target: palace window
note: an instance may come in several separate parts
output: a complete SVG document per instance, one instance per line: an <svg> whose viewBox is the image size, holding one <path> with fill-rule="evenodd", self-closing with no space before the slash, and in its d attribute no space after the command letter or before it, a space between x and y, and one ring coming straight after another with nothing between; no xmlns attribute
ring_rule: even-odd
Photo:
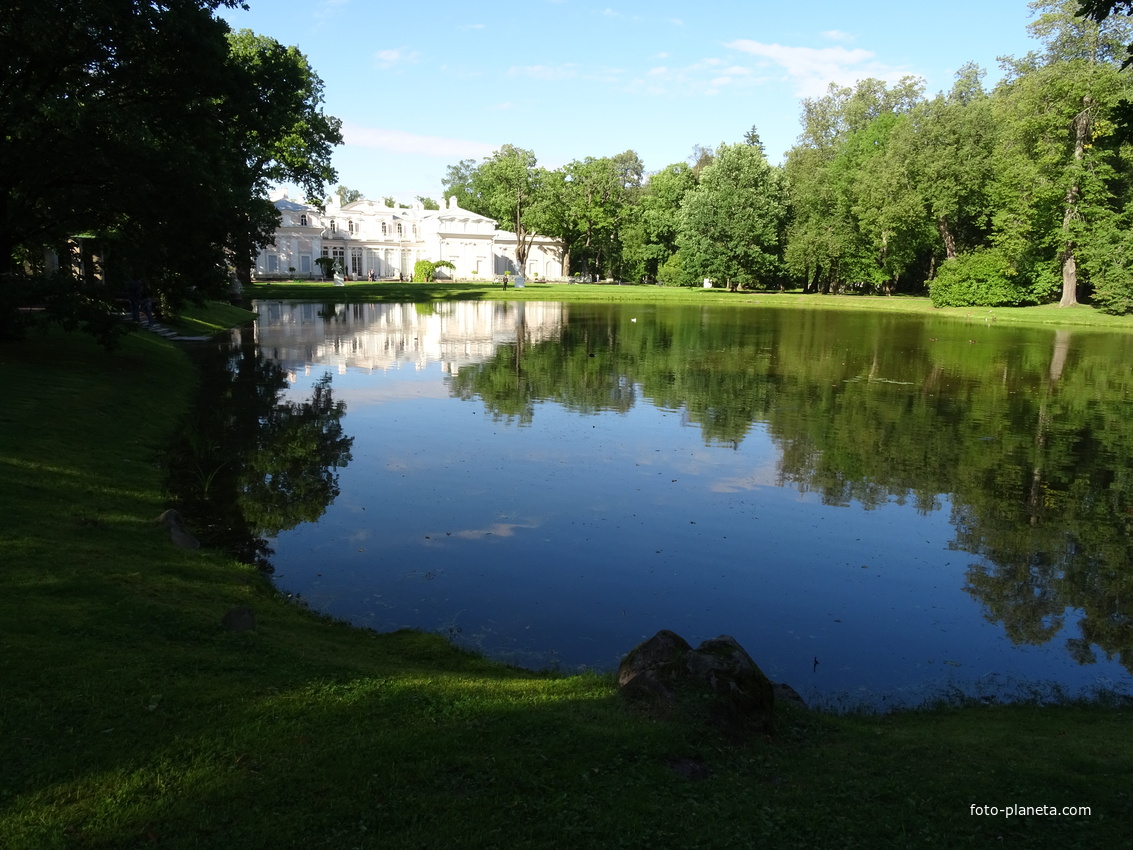
<svg viewBox="0 0 1133 850"><path fill-rule="evenodd" d="M402 223L399 222L397 225L397 233L398 237L402 237L403 235L403 227Z"/></svg>
<svg viewBox="0 0 1133 850"><path fill-rule="evenodd" d="M330 229L332 234L336 234L337 230L336 221L332 219L330 223Z"/></svg>
<svg viewBox="0 0 1133 850"><path fill-rule="evenodd" d="M301 213L299 222L300 226L306 227L308 223L307 220L307 216Z"/></svg>
<svg viewBox="0 0 1133 850"><path fill-rule="evenodd" d="M381 224L381 232L383 236L389 235L388 234L387 224L384 220Z"/></svg>
<svg viewBox="0 0 1133 850"><path fill-rule="evenodd" d="M353 220L348 220L348 229L350 234L353 235L355 232L355 225Z"/></svg>

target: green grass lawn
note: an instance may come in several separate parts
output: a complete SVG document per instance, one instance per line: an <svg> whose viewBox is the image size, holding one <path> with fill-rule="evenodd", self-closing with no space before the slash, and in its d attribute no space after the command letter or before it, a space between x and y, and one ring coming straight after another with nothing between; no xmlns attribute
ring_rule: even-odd
<svg viewBox="0 0 1133 850"><path fill-rule="evenodd" d="M1133 740L1129 706L1118 703L945 707L880 716L830 716L781 707L775 736L739 742L689 718L625 705L607 674L564 676L509 668L457 650L439 636L412 632L377 634L320 617L278 595L263 576L215 551L175 549L154 520L168 504L161 458L197 381L188 359L173 344L150 334L133 334L111 355L83 337L55 332L0 347L8 388L0 423L0 848L430 848L451 846L524 848L924 847L1131 847ZM974 816L971 806L1090 806L1090 815ZM257 618L256 630L231 634L219 625L226 610L248 604ZM692 780L673 767L694 762L706 776Z"/></svg>

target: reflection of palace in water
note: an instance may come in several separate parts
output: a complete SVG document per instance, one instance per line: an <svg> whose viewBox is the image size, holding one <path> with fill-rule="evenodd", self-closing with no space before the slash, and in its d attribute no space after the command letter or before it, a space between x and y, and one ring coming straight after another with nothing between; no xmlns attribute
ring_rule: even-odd
<svg viewBox="0 0 1133 850"><path fill-rule="evenodd" d="M564 321L564 304L553 302L508 302L474 301L427 304L330 304L259 301L253 307L260 313L253 333L264 355L293 372L306 371L310 365L334 366L341 375L348 369L389 370L412 364L418 369L437 362L445 372L456 374L463 366L488 361L501 345L513 344L520 340L532 344L559 337Z"/></svg>

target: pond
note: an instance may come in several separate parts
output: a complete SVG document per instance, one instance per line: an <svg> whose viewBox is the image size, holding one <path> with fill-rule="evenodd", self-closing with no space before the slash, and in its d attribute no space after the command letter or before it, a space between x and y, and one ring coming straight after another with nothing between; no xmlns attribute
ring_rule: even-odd
<svg viewBox="0 0 1133 850"><path fill-rule="evenodd" d="M1130 689L1133 654L1131 538L1133 515L1132 337L1095 331L1006 328L982 313L962 321L868 313L768 308L755 296L738 308L503 302L343 305L259 302L260 320L223 349L184 440L180 477L189 516L210 510L216 539L273 569L277 585L318 610L378 630L412 627L440 632L503 661L535 668L613 668L628 649L664 627L694 643L723 633L735 636L773 680L788 682L813 704L895 706L958 693L989 698Z"/></svg>

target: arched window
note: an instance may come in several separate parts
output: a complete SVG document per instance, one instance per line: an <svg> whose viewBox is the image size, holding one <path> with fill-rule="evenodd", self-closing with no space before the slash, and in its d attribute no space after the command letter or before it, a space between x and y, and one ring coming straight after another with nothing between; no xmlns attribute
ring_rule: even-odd
<svg viewBox="0 0 1133 850"><path fill-rule="evenodd" d="M306 227L308 223L307 220L307 216L304 214L300 214L300 226Z"/></svg>
<svg viewBox="0 0 1133 850"><path fill-rule="evenodd" d="M348 220L348 229L350 234L353 235L355 232L355 225L353 220Z"/></svg>
<svg viewBox="0 0 1133 850"><path fill-rule="evenodd" d="M337 233L336 221L332 219L330 223L331 227L330 227L332 235L333 234Z"/></svg>
<svg viewBox="0 0 1133 850"><path fill-rule="evenodd" d="M399 222L397 225L397 234L399 237L403 236L403 227L402 223Z"/></svg>
<svg viewBox="0 0 1133 850"><path fill-rule="evenodd" d="M389 235L388 234L387 224L384 220L381 224L381 232L383 236Z"/></svg>

